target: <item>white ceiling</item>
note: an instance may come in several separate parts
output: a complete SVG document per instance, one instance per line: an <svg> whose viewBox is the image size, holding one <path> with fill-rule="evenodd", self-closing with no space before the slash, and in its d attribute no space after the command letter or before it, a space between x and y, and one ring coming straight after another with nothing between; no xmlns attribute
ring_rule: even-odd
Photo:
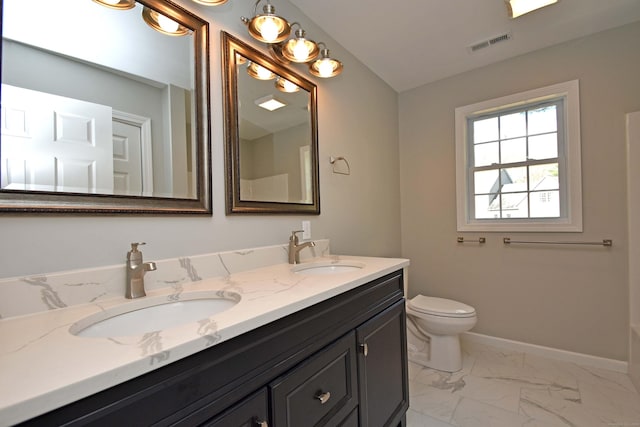
<svg viewBox="0 0 640 427"><path fill-rule="evenodd" d="M508 18L504 0L289 0L338 42L398 92L410 89L456 74L579 37L640 20L640 0L561 0L555 4L515 19ZM466 47L510 31L512 39L472 53Z"/></svg>

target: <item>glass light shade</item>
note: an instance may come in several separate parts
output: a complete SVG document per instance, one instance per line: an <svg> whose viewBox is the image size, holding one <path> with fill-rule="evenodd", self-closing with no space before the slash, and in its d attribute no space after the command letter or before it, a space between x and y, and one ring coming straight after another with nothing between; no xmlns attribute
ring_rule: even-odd
<svg viewBox="0 0 640 427"><path fill-rule="evenodd" d="M287 93L294 93L299 91L300 87L293 83L281 77L278 77L275 84L276 88L281 91Z"/></svg>
<svg viewBox="0 0 640 427"><path fill-rule="evenodd" d="M272 5L268 4L263 7L264 14L255 16L247 22L250 35L257 40L266 43L279 43L285 40L289 37L291 29L289 23L283 18L275 15L275 9Z"/></svg>
<svg viewBox="0 0 640 427"><path fill-rule="evenodd" d="M304 30L300 29L296 31L296 38L287 41L282 48L282 54L287 60L298 63L303 63L311 61L317 57L319 53L319 47L314 41L306 39Z"/></svg>
<svg viewBox="0 0 640 427"><path fill-rule="evenodd" d="M135 0L92 0L95 2L106 7L119 10L126 10L131 9L135 7Z"/></svg>
<svg viewBox="0 0 640 427"><path fill-rule="evenodd" d="M311 63L309 67L309 71L312 75L323 78L327 78L335 76L341 73L343 69L343 64L339 61L330 57L328 49L322 49L321 55L322 57Z"/></svg>
<svg viewBox="0 0 640 427"><path fill-rule="evenodd" d="M247 68L247 72L250 76L259 80L271 80L277 76L271 71L254 62L250 62Z"/></svg>
<svg viewBox="0 0 640 427"><path fill-rule="evenodd" d="M214 6L221 5L227 2L227 0L193 0L194 2L207 6Z"/></svg>
<svg viewBox="0 0 640 427"><path fill-rule="evenodd" d="M161 14L156 11L145 6L143 9L142 14L143 20L153 29L166 35L176 36L180 36L188 34L191 31L177 22Z"/></svg>

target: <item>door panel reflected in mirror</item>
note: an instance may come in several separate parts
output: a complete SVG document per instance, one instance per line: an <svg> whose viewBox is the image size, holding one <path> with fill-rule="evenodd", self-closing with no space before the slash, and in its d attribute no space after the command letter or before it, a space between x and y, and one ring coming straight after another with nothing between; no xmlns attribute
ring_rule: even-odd
<svg viewBox="0 0 640 427"><path fill-rule="evenodd" d="M319 214L317 143L316 86L289 70L272 61L266 56L228 34L223 32L225 84L227 175L227 213L298 213Z"/></svg>
<svg viewBox="0 0 640 427"><path fill-rule="evenodd" d="M97 212L210 213L208 70L208 24L180 7L165 0L144 0L128 10L116 10L92 1L3 0L2 53L2 133L0 143L0 210L36 212ZM151 28L142 18L144 8L150 8L189 29L184 36L169 36Z"/></svg>

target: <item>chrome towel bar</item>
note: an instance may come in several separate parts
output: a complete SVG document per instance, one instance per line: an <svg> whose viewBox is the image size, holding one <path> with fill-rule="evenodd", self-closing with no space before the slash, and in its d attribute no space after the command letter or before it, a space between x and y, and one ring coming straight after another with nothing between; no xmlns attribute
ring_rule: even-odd
<svg viewBox="0 0 640 427"><path fill-rule="evenodd" d="M567 245L595 245L599 246L610 247L613 245L613 241L610 239L605 239L601 241L597 242L567 241L527 241L511 240L511 238L506 237L502 239L504 244L532 244Z"/></svg>
<svg viewBox="0 0 640 427"><path fill-rule="evenodd" d="M460 243L477 243L482 244L486 243L486 238L484 237L480 237L476 240L465 240L465 238L463 237L457 237L457 242Z"/></svg>

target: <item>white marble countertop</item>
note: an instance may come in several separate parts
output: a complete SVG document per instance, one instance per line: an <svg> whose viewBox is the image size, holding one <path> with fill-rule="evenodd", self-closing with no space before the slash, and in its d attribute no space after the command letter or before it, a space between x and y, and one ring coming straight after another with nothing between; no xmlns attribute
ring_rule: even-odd
<svg viewBox="0 0 640 427"><path fill-rule="evenodd" d="M73 324L86 317L116 306L140 303L141 299L130 300L119 298L0 320L0 426L11 425L34 417L168 364L352 289L409 265L409 261L405 259L339 256L328 256L310 260L305 263L354 261L364 265L362 269L327 275L308 275L293 272L290 264L281 264L146 292L147 298L176 301L192 292L205 291L224 291L241 294L241 301L233 307L207 319L137 336L92 338L74 336L68 331Z"/></svg>

